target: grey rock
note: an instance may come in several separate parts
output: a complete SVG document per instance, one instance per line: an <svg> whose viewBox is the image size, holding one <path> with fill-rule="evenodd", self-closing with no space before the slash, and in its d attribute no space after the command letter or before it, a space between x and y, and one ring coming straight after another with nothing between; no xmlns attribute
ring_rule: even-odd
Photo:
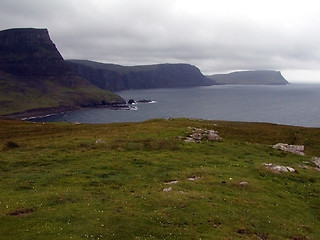
<svg viewBox="0 0 320 240"><path fill-rule="evenodd" d="M165 188L164 187L163 192L168 192L172 191L172 188L170 187L169 188Z"/></svg>
<svg viewBox="0 0 320 240"><path fill-rule="evenodd" d="M312 157L312 161L319 169L320 167L320 158L318 157Z"/></svg>
<svg viewBox="0 0 320 240"><path fill-rule="evenodd" d="M302 155L302 156L305 155L304 152L305 148L304 145L291 145L283 143L278 143L274 145L273 146L274 149L278 149L283 151L290 152L295 154Z"/></svg>
<svg viewBox="0 0 320 240"><path fill-rule="evenodd" d="M220 141L221 139L220 135L219 137L219 132L214 130L208 130L207 133L207 139L210 141Z"/></svg>
<svg viewBox="0 0 320 240"><path fill-rule="evenodd" d="M202 139L202 134L200 133L194 133L190 135L190 137L197 141L201 141Z"/></svg>
<svg viewBox="0 0 320 240"><path fill-rule="evenodd" d="M173 181L165 182L163 183L166 185L176 184L180 181L174 180Z"/></svg>
<svg viewBox="0 0 320 240"><path fill-rule="evenodd" d="M245 181L241 181L239 184L239 185L244 186L248 186L249 184L249 183Z"/></svg>
<svg viewBox="0 0 320 240"><path fill-rule="evenodd" d="M283 166L270 163L263 163L263 165L267 167L269 169L273 171L278 173L285 172L295 172L297 171L293 168L289 166Z"/></svg>

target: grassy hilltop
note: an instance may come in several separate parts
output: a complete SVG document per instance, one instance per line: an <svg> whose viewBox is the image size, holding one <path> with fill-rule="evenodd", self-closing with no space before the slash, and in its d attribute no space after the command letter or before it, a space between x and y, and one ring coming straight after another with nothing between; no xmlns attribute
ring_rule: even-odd
<svg viewBox="0 0 320 240"><path fill-rule="evenodd" d="M2 240L21 239L208 239L319 239L320 233L320 174L311 160L311 156L320 156L320 129L284 126L260 123L247 123L173 119L169 120L152 120L141 123L129 123L97 125L62 123L32 123L0 120L0 235ZM203 141L199 143L187 143L180 139L190 134L192 127L217 130L222 138L220 142ZM274 149L270 146L279 142L305 145L307 156L300 156ZM297 172L287 173L277 173L265 168L264 163L272 163L295 168Z"/></svg>

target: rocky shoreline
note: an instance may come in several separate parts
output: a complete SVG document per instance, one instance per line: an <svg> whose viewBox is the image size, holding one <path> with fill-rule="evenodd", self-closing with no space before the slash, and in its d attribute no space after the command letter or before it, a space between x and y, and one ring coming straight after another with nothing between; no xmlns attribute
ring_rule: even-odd
<svg viewBox="0 0 320 240"><path fill-rule="evenodd" d="M114 110L129 110L132 108L132 104L140 103L144 104L149 103L154 103L157 101L147 99L137 100L129 99L128 103L124 102L116 102L104 104L99 104L101 105L96 104L77 106L65 106L53 107L43 108L31 109L26 111L13 113L4 115L1 115L0 118L4 119L17 120L26 120L26 121L38 118L42 118L54 115L66 113L64 112L70 112L83 109L100 108L106 108Z"/></svg>
<svg viewBox="0 0 320 240"><path fill-rule="evenodd" d="M0 116L0 118L4 119L15 120L30 120L38 118L42 118L54 115L66 113L64 112L70 112L83 109L98 108L108 108L117 110L124 109L128 107L129 106L124 103L112 103L110 104L99 105L77 106L67 106L51 107L45 108L31 109L23 112L19 112L3 115Z"/></svg>

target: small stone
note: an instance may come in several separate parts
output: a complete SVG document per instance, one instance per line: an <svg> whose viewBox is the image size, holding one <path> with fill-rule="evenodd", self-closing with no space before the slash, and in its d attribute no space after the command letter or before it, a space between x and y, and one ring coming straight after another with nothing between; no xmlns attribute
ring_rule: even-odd
<svg viewBox="0 0 320 240"><path fill-rule="evenodd" d="M295 169L291 167L288 166L286 167L289 172L295 172Z"/></svg>
<svg viewBox="0 0 320 240"><path fill-rule="evenodd" d="M168 185L175 184L176 184L180 181L174 180L173 181L165 182L164 183L164 184Z"/></svg>
<svg viewBox="0 0 320 240"><path fill-rule="evenodd" d="M312 157L312 161L319 169L320 167L320 158L318 157Z"/></svg>
<svg viewBox="0 0 320 240"><path fill-rule="evenodd" d="M193 138L189 137L188 137L183 141L187 143L192 143L196 142Z"/></svg>
<svg viewBox="0 0 320 240"><path fill-rule="evenodd" d="M169 192L173 189L170 187L169 188L165 188L164 187L163 192Z"/></svg>
<svg viewBox="0 0 320 240"><path fill-rule="evenodd" d="M244 186L250 185L249 184L249 183L245 181L241 181L239 184L239 185Z"/></svg>
<svg viewBox="0 0 320 240"><path fill-rule="evenodd" d="M189 177L188 180L191 181L195 181L201 178L197 176L194 177Z"/></svg>
<svg viewBox="0 0 320 240"><path fill-rule="evenodd" d="M104 140L100 139L99 139L94 142L97 144L104 144L106 142Z"/></svg>

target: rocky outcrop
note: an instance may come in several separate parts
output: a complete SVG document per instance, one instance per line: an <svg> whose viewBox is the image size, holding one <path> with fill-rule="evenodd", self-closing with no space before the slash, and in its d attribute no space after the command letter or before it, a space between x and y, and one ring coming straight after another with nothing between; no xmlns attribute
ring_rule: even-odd
<svg viewBox="0 0 320 240"><path fill-rule="evenodd" d="M221 141L221 137L219 136L219 132L214 130L205 130L198 128L190 128L192 131L192 133L185 138L184 141L187 142L200 142L204 140L213 141Z"/></svg>
<svg viewBox="0 0 320 240"><path fill-rule="evenodd" d="M20 116L21 114L25 117L46 115L51 113L65 111L62 109L73 109L81 107L89 107L107 105L114 103L124 103L125 101L119 96L105 90L99 89L86 80L81 78L73 73L63 58L50 38L47 29L20 28L0 31L0 93L1 97L0 104L0 115Z"/></svg>
<svg viewBox="0 0 320 240"><path fill-rule="evenodd" d="M283 143L278 143L274 145L273 146L274 149L278 149L283 151L290 152L295 154L302 155L302 156L305 155L304 152L305 148L304 145L291 145Z"/></svg>
<svg viewBox="0 0 320 240"><path fill-rule="evenodd" d="M204 76L197 67L187 64L163 64L151 65L135 66L131 67L112 64L106 64L83 60L68 60L69 66L73 71L76 74L86 79L95 85L101 88L116 91L132 89L170 88L188 87L212 85L216 83Z"/></svg>
<svg viewBox="0 0 320 240"><path fill-rule="evenodd" d="M255 71L244 71L234 72L226 74L214 74L207 77L213 80L219 84L243 84L272 85L284 85L288 84L288 82L282 75L280 71L266 70L259 70Z"/></svg>
<svg viewBox="0 0 320 240"><path fill-rule="evenodd" d="M283 166L270 163L264 163L263 165L267 168L277 173L290 172L295 172L297 171L293 168L289 166Z"/></svg>

